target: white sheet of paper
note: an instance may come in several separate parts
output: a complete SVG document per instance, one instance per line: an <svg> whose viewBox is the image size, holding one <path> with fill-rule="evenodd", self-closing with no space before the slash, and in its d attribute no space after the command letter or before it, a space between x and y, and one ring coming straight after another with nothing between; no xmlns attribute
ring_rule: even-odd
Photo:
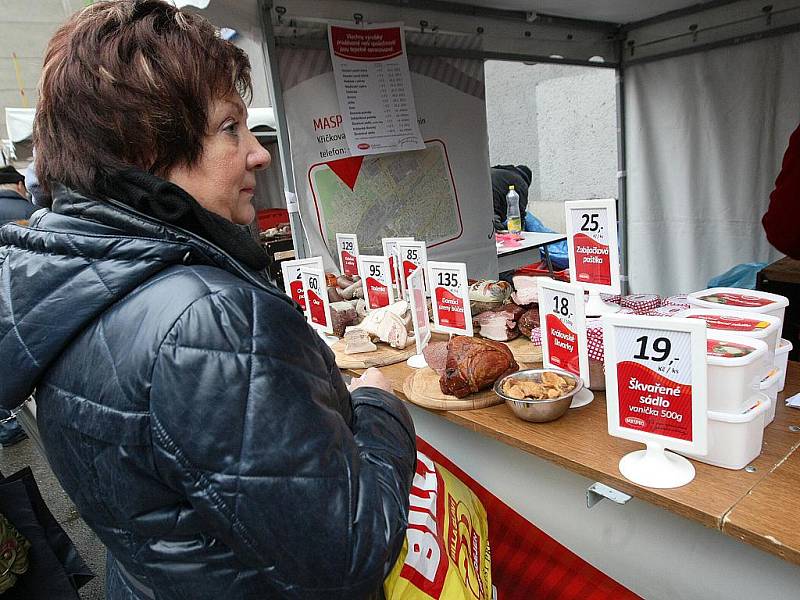
<svg viewBox="0 0 800 600"><path fill-rule="evenodd" d="M404 31L400 23L349 26L329 25L328 38L343 126L351 155L355 156L423 149L425 147L418 124L405 45Z"/></svg>

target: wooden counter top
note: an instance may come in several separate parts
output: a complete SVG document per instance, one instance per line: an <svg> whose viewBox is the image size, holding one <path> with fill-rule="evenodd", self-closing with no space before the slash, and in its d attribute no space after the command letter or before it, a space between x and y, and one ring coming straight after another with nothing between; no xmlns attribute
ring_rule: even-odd
<svg viewBox="0 0 800 600"><path fill-rule="evenodd" d="M518 420L506 405L467 411L434 411L443 418L550 461L581 475L608 485L707 526L719 530L800 565L800 522L794 509L800 509L800 456L792 456L800 444L800 434L789 430L790 425L800 426L800 410L787 408L782 398L800 391L800 363L790 363L785 393L779 395L775 421L765 430L762 454L751 464L758 469L754 473L724 469L693 461L697 477L685 487L668 490L645 488L624 479L618 470L619 460L627 453L644 447L640 444L612 437L608 434L604 392L595 392L595 400L586 407L571 410L559 420L541 425ZM380 369L390 380L397 395L403 399L402 382L414 371L403 363ZM767 498L771 498L770 508L761 508ZM791 493L793 503L785 497Z"/></svg>

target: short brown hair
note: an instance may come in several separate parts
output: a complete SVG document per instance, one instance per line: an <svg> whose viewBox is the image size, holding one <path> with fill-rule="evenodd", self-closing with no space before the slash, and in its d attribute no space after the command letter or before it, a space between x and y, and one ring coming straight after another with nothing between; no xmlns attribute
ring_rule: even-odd
<svg viewBox="0 0 800 600"><path fill-rule="evenodd" d="M36 165L38 179L45 187L57 182L87 194L98 192L101 184L114 170L135 166L163 176L174 166L190 166L199 159L208 125L208 107L213 100L237 93L248 100L252 94L249 59L241 49L221 39L212 25L199 15L181 11L161 0L116 0L95 3L77 13L52 36L45 53L33 139L37 154Z"/></svg>

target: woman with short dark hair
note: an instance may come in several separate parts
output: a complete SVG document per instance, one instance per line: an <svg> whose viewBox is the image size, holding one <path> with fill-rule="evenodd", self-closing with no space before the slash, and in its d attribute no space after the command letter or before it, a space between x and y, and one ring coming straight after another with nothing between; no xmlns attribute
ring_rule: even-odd
<svg viewBox="0 0 800 600"><path fill-rule="evenodd" d="M329 349L306 323L298 306L261 276L266 257L243 226L252 221L255 171L268 167L271 158L247 129L244 97L250 90L249 63L243 52L220 38L209 22L158 0L98 2L72 17L52 38L45 55L34 135L38 179L52 195L52 209L36 212L28 228L10 224L0 229L0 408L13 409L35 390L40 431L51 466L82 516L108 548L107 597L113 599L364 598L378 589L402 547L415 460L414 430L408 414L379 372L369 371L347 389Z"/></svg>

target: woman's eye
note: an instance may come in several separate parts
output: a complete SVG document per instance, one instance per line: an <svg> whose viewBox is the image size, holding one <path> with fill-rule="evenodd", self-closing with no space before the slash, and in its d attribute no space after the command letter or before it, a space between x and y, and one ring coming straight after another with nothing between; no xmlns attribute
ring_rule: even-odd
<svg viewBox="0 0 800 600"><path fill-rule="evenodd" d="M237 134L238 132L238 123L237 121L234 121L227 123L223 126L223 130L227 133L233 134Z"/></svg>

